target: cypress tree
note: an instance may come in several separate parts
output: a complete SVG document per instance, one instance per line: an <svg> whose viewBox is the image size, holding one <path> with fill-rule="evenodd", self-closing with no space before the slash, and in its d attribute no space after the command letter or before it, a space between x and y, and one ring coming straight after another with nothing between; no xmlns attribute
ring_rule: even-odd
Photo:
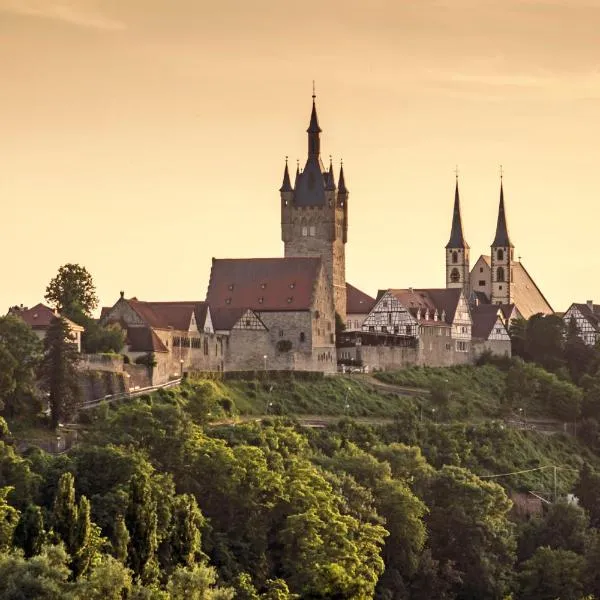
<svg viewBox="0 0 600 600"><path fill-rule="evenodd" d="M72 566L75 578L84 573L89 569L94 550L92 524L90 516L90 504L88 500L85 496L81 496L77 512L77 521L75 531L75 545L72 549Z"/></svg>
<svg viewBox="0 0 600 600"><path fill-rule="evenodd" d="M176 496L174 501L173 518L173 526L170 537L171 557L171 566L192 566L201 555L201 528L204 523L204 518L197 504L195 497L187 494Z"/></svg>
<svg viewBox="0 0 600 600"><path fill-rule="evenodd" d="M78 527L78 509L75 500L74 478L71 473L67 472L62 474L59 480L52 511L52 523L55 534L62 540L68 553L72 556L77 547Z"/></svg>
<svg viewBox="0 0 600 600"><path fill-rule="evenodd" d="M29 505L21 515L16 527L13 537L13 541L14 545L22 549L26 558L40 554L45 536L43 517L40 507L33 505Z"/></svg>
<svg viewBox="0 0 600 600"><path fill-rule="evenodd" d="M116 521L113 533L112 546L113 556L122 563L125 564L127 560L128 555L127 551L130 537L123 515L119 515Z"/></svg>
<svg viewBox="0 0 600 600"><path fill-rule="evenodd" d="M135 474L130 481L129 502L125 517L125 524L130 536L128 547L128 564L138 580L145 584L155 581L158 575L156 555L158 546L157 531L157 507L152 495L148 477L142 474Z"/></svg>
<svg viewBox="0 0 600 600"><path fill-rule="evenodd" d="M81 402L81 391L79 385L79 377L76 367L79 356L77 348L73 342L71 333L67 322L62 318L54 318L49 327L44 342L44 355L40 368L40 373L43 387L48 393L52 426L57 427L59 423L71 417Z"/></svg>

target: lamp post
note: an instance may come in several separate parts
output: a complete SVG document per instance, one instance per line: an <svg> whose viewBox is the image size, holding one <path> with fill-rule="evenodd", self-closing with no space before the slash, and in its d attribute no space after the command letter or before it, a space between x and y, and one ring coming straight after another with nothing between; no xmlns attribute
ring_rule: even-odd
<svg viewBox="0 0 600 600"><path fill-rule="evenodd" d="M183 370L184 360L182 359L180 359L180 377L183 378Z"/></svg>
<svg viewBox="0 0 600 600"><path fill-rule="evenodd" d="M267 360L268 356L265 354L264 356L263 354L264 366L264 370L266 373L267 369Z"/></svg>

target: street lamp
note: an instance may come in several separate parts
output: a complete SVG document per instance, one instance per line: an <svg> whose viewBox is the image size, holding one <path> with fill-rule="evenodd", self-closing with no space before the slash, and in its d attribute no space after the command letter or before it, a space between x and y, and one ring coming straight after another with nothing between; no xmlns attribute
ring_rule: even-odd
<svg viewBox="0 0 600 600"><path fill-rule="evenodd" d="M183 370L184 360L182 359L180 359L180 377L183 378Z"/></svg>
<svg viewBox="0 0 600 600"><path fill-rule="evenodd" d="M265 354L264 356L263 354L264 365L264 369L266 372L267 368L267 360L268 356Z"/></svg>
<svg viewBox="0 0 600 600"><path fill-rule="evenodd" d="M432 408L431 411L432 409L432 414L434 422L436 421L436 408Z"/></svg>

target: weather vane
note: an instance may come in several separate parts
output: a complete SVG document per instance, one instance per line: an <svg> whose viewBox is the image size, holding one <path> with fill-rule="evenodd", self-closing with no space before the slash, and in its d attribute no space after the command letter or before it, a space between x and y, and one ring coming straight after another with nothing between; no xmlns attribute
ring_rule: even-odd
<svg viewBox="0 0 600 600"><path fill-rule="evenodd" d="M458 179L459 173L458 165L456 165L455 168L455 173L456 179Z"/></svg>
<svg viewBox="0 0 600 600"><path fill-rule="evenodd" d="M502 180L503 176L503 172L504 173L503 169L503 165L501 163L499 169L500 177Z"/></svg>
<svg viewBox="0 0 600 600"><path fill-rule="evenodd" d="M316 97L315 84L315 80L313 80L312 83L312 87L313 91L312 98L315 99Z"/></svg>

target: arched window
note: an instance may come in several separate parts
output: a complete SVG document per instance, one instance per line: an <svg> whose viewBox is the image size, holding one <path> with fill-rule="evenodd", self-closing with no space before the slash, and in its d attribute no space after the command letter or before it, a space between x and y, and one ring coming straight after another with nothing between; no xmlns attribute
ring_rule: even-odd
<svg viewBox="0 0 600 600"><path fill-rule="evenodd" d="M452 256L452 263L455 264L458 262L458 253L455 251L453 251Z"/></svg>
<svg viewBox="0 0 600 600"><path fill-rule="evenodd" d="M505 280L505 275L504 268L502 267L498 267L497 270L497 281L500 282L504 282Z"/></svg>
<svg viewBox="0 0 600 600"><path fill-rule="evenodd" d="M499 261L504 260L504 252L502 249L498 249L497 252L497 258Z"/></svg>
<svg viewBox="0 0 600 600"><path fill-rule="evenodd" d="M450 277L450 279L452 283L456 283L460 282L460 274L458 269L454 268L451 272Z"/></svg>

